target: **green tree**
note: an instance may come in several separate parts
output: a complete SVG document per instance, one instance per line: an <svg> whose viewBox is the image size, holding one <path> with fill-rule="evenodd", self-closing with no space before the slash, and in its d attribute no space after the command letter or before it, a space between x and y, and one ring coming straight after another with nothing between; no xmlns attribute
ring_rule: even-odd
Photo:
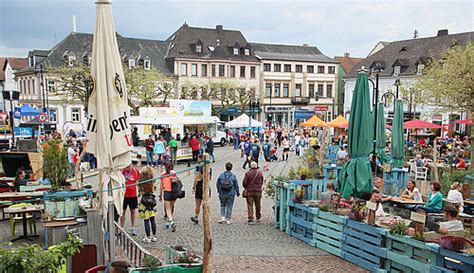
<svg viewBox="0 0 474 273"><path fill-rule="evenodd" d="M400 95L400 99L401 97L405 103L410 104L411 102L412 106L411 113L415 113L418 106L427 103L427 97L424 90L419 88L420 87L416 85L414 86L409 86L401 85L399 88ZM415 119L417 115L413 114L412 114L411 119Z"/></svg>
<svg viewBox="0 0 474 273"><path fill-rule="evenodd" d="M442 52L437 60L433 55L433 62L427 66L423 74L420 78L416 85L418 90L424 90L427 103L449 111L464 111L469 112L471 117L474 112L474 46L472 42L468 42L464 45L457 44ZM474 147L474 126L471 125L471 147ZM471 162L474 162L474 152L471 152ZM474 170L474 164L471 164L471 170Z"/></svg>

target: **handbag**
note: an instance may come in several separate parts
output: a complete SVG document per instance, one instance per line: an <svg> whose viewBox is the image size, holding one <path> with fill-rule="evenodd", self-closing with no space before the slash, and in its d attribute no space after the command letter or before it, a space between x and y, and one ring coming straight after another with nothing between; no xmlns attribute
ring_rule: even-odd
<svg viewBox="0 0 474 273"><path fill-rule="evenodd" d="M243 194L242 192L242 197L245 198L249 197L248 196L248 193L247 189L244 189ZM252 185L258 175L258 170L256 174L254 177L251 182L247 185L247 187L251 185L251 183Z"/></svg>

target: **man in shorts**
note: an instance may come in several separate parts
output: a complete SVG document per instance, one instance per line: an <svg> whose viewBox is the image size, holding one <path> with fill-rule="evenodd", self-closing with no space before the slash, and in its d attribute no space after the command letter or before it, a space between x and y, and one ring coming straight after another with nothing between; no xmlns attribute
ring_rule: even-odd
<svg viewBox="0 0 474 273"><path fill-rule="evenodd" d="M138 169L133 166L133 164L129 165L122 170L122 174L124 175L126 182L126 189L123 202L123 210L122 214L120 218L120 226L123 228L125 224L125 215L128 207L130 209L131 225L132 227L130 231L131 235L134 236L139 235L135 229L136 215L136 210L138 206L138 192L136 184L140 178L140 173Z"/></svg>
<svg viewBox="0 0 474 273"><path fill-rule="evenodd" d="M269 163L271 159L270 160L271 143L270 145L268 137L265 141L265 143L262 148L265 161L264 170L267 171L269 170Z"/></svg>

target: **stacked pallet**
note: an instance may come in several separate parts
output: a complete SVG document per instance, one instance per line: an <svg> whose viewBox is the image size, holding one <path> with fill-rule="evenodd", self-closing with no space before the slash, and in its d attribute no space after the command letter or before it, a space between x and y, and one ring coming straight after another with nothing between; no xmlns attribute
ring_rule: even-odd
<svg viewBox="0 0 474 273"><path fill-rule="evenodd" d="M315 220L315 235L316 247L317 247L337 256L342 257L342 250L341 250L343 242L343 229L348 219L346 217L328 212L323 211L319 211L318 217Z"/></svg>

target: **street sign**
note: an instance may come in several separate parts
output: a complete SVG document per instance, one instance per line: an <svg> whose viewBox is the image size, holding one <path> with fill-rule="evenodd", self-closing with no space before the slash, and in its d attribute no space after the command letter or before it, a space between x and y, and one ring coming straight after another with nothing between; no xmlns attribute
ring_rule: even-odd
<svg viewBox="0 0 474 273"><path fill-rule="evenodd" d="M329 108L329 106L315 106L315 108L314 108L316 112L327 112Z"/></svg>
<svg viewBox="0 0 474 273"><path fill-rule="evenodd" d="M44 113L42 113L38 115L38 121L42 123L45 123L47 120L47 115Z"/></svg>

